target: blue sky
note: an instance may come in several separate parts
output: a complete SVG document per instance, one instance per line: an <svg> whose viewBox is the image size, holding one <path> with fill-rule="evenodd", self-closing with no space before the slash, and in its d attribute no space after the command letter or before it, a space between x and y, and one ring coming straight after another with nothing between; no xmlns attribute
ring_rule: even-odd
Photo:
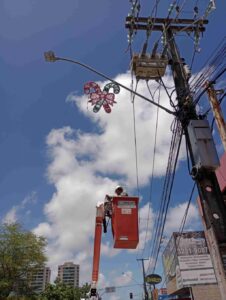
<svg viewBox="0 0 226 300"><path fill-rule="evenodd" d="M130 87L131 81L129 70L130 56L127 50L127 32L124 27L125 19L132 5L129 1L111 0L86 1L70 0L65 1L55 0L38 1L32 0L2 0L0 6L0 66L1 70L0 85L1 100L0 133L0 215L2 221L19 221L27 228L45 236L49 239L48 255L54 278L56 274L56 266L65 261L71 260L81 265L81 282L91 281L92 240L94 229L95 206L98 201L103 201L106 194L112 194L117 183L124 184L129 194L137 194L133 123L133 112L130 94L123 90L116 97L117 102L109 115L101 111L95 115L83 91L83 85L89 81L97 81L102 88L107 82L95 74L78 66L64 62L46 63L43 57L45 51L54 50L58 56L66 57L78 60L93 67L114 79ZM143 255L148 257L149 245L161 195L162 182L165 171L171 135L169 130L172 118L164 112L160 112L154 175L153 194L149 196L149 181L152 171L153 143L156 115L156 108L143 100L135 98L138 163L138 176L140 188L141 248L146 232L148 213L149 219L145 250L140 252L116 251L112 249L110 234L103 238L103 251L101 259L100 289L107 285L134 284L141 281L141 269L136 260ZM189 196L192 184L186 169L184 146L182 147L172 200L167 221L165 236L169 236L174 231L178 230ZM209 23L200 44L201 53L197 54L193 66L193 72L200 72L204 63L225 35L225 2L219 0L216 4L217 9L209 15ZM191 62L193 43L192 39L184 36L177 37L181 52L187 63ZM187 225L188 229L200 229L200 222L194 201L190 210ZM197 1L178 1L179 6L184 4L183 17L192 18L192 9ZM155 1L141 1L141 16L149 16ZM138 32L133 43L133 51L140 51L146 34ZM158 17L165 17L171 1L163 1L159 2ZM139 82L138 91L149 98L149 94L145 82ZM200 0L198 4L201 16L210 1ZM161 97L161 104L170 108L167 96L162 90ZM168 86L174 85L169 71L164 79ZM133 288L124 288L115 294L114 298L120 297L120 293L126 293ZM157 36L156 32L149 40L150 50ZM153 92L158 85L152 81L149 86ZM158 270L161 274L161 259L158 264ZM140 287L134 291L138 294L142 292ZM218 144L219 154L223 152Z"/></svg>

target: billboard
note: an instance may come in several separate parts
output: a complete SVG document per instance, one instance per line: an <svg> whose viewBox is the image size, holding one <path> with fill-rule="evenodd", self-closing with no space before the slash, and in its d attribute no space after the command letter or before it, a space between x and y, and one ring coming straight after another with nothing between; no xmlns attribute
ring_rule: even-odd
<svg viewBox="0 0 226 300"><path fill-rule="evenodd" d="M167 246L166 251L167 257L170 257L170 253L167 254L170 248L171 250L171 257L174 252L174 256L170 258L171 263L171 267L164 268L168 282L171 280L174 284L173 290L179 289L188 286L200 284L216 283L216 279L205 237L203 231L190 231L192 232L177 233L173 233L172 237ZM163 257L163 266L166 260L164 250ZM169 270L169 274L167 274L167 270Z"/></svg>
<svg viewBox="0 0 226 300"><path fill-rule="evenodd" d="M176 248L174 236L172 236L167 245L163 253L162 257L166 283L167 283L173 279L176 275L176 267L178 264L178 262L176 252Z"/></svg>

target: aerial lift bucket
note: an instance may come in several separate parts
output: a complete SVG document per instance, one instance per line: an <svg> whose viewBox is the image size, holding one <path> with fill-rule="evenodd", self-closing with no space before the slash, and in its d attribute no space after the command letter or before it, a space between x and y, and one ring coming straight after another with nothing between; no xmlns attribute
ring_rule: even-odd
<svg viewBox="0 0 226 300"><path fill-rule="evenodd" d="M139 199L138 197L120 196L114 196L112 199L112 230L114 242L114 248L129 249L135 249L137 246L139 241L138 218L138 205Z"/></svg>

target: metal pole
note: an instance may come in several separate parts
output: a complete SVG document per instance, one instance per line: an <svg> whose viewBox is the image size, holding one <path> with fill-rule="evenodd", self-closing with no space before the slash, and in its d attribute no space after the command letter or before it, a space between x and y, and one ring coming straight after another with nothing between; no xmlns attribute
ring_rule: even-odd
<svg viewBox="0 0 226 300"><path fill-rule="evenodd" d="M49 51L44 53L45 60L48 62L64 61L75 64L79 65L104 78L112 82L113 83L115 83L124 89L125 89L131 93L143 99L160 108L166 112L170 114L175 115L175 112L172 111L150 99L141 94L136 91L132 90L126 86L112 79L104 74L85 64L76 60L74 60L62 57L57 57L53 51Z"/></svg>
<svg viewBox="0 0 226 300"><path fill-rule="evenodd" d="M219 92L215 90L213 84L209 84L209 82L207 82L206 85L208 86L207 91L208 96L212 109L216 122L218 129L222 142L224 149L225 153L226 151L226 126L221 108L219 102L217 98L217 92Z"/></svg>

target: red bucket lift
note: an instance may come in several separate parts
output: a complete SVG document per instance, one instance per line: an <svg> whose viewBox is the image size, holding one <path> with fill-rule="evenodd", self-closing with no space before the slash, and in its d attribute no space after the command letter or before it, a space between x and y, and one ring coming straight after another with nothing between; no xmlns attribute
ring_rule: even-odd
<svg viewBox="0 0 226 300"><path fill-rule="evenodd" d="M137 246L139 241L138 222L138 207L139 197L118 196L120 197L112 197L112 230L114 241L114 248L129 249L135 249Z"/></svg>

